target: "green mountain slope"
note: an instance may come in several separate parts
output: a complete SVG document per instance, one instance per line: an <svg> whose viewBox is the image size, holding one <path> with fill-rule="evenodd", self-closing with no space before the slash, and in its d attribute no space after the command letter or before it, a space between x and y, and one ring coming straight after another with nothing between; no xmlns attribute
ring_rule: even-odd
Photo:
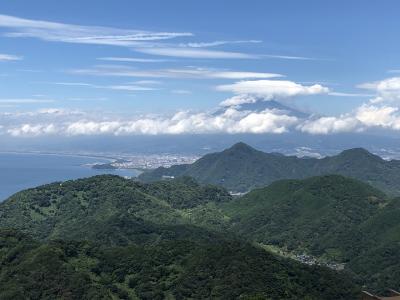
<svg viewBox="0 0 400 300"><path fill-rule="evenodd" d="M359 293L357 288L346 276L338 276L335 272L319 267L312 268L292 261L283 260L260 249L238 242L224 242L209 244L194 243L186 241L171 241L148 247L133 245L122 247L109 247L95 243L55 241L44 243L36 242L17 232L8 230L0 230L0 299L11 299L169 299L246 299L257 295L262 299L352 299Z"/></svg>
<svg viewBox="0 0 400 300"><path fill-rule="evenodd" d="M222 204L223 210L231 219L233 231L250 240L269 245L274 245L280 248L297 253L307 253L324 260L345 263L345 268L357 274L358 278L371 289L382 290L389 287L400 289L400 262L399 258L400 248L400 199L389 200L381 191L359 181L337 175L330 175L300 180L285 180L276 182L265 188L254 190L243 197L226 204Z"/></svg>
<svg viewBox="0 0 400 300"><path fill-rule="evenodd" d="M218 187L204 186L199 185L189 178L181 178L173 181L150 184L144 184L121 178L117 176L104 175L86 179L52 184L20 192L0 204L0 227L10 227L26 232L39 239L92 239L103 231L108 231L109 235L101 233L111 239L118 235L118 239L133 240L139 239L150 242L169 232L168 227L192 223L190 211L199 205L203 205L203 211L207 208L207 203L217 203L231 200L231 196L223 189ZM120 232L109 230L112 226L127 224L127 221L132 225L129 229L129 237L125 231ZM203 218L208 218L205 212Z"/></svg>
<svg viewBox="0 0 400 300"><path fill-rule="evenodd" d="M224 189L210 186L201 186L189 178L150 184L138 183L115 176L104 175L80 180L52 184L18 193L0 205L0 243L0 299L242 299L258 295L263 299L352 299L358 294L358 288L348 276L322 267L312 267L276 256L260 248L239 240L227 232L231 222L218 206L231 202L232 198Z"/></svg>
<svg viewBox="0 0 400 300"><path fill-rule="evenodd" d="M349 262L349 267L355 272L360 275L362 281L368 282L371 287L377 290L385 286L391 286L396 288L400 288L400 233L400 199L398 198L392 200L377 213L359 227L358 231L360 235L357 246L358 252L362 255L355 255L355 258Z"/></svg>
<svg viewBox="0 0 400 300"><path fill-rule="evenodd" d="M322 159L308 158L300 158L272 153L265 153L254 149L243 143L239 143L221 152L206 155L191 165L180 165L167 168L160 168L141 174L139 178L146 182L159 180L166 176L190 176L202 183L216 184L226 187L229 191L245 192L254 188L265 186L277 180L286 179L300 179L312 176L335 174L351 177L364 181L382 190L391 195L400 195L400 161L386 161L378 156L374 155L363 149L357 148L344 151L338 155Z"/></svg>
<svg viewBox="0 0 400 300"><path fill-rule="evenodd" d="M366 221L379 210L380 206L387 203L386 196L381 192L363 183L337 175L314 177L303 180L285 180L276 182L265 188L254 190L243 197L225 206L225 210L232 218L236 230L246 235L251 235L252 239L269 244L276 244L294 249L307 249L316 255L326 254L327 249L332 250L339 255L342 249L338 248L352 243L352 239L348 241L343 240L349 232L355 230L356 226Z"/></svg>

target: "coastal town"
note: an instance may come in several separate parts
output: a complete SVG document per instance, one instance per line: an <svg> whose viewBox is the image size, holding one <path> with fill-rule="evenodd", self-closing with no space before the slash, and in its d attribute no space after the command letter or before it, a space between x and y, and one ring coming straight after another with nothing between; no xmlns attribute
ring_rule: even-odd
<svg viewBox="0 0 400 300"><path fill-rule="evenodd" d="M159 167L163 167L167 168L173 165L184 164L190 164L199 159L199 156L193 155L189 155L163 154L157 155L138 155L115 159L110 162L104 163L97 163L90 165L95 169L134 169L143 170L154 169Z"/></svg>

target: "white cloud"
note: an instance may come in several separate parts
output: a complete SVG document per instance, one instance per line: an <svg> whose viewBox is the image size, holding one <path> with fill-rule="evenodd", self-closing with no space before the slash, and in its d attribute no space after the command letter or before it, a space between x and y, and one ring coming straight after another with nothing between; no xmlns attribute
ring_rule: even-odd
<svg viewBox="0 0 400 300"><path fill-rule="evenodd" d="M65 133L69 135L92 135L107 134L111 134L117 130L121 126L120 122L114 121L103 122L87 121L78 121L68 125L65 129Z"/></svg>
<svg viewBox="0 0 400 300"><path fill-rule="evenodd" d="M56 124L53 119L49 119L49 123L44 123L42 118L32 118L30 123L6 125L0 124L7 127L7 132L13 136L34 136L54 134L74 136L79 135L145 135L168 134L189 134L212 133L227 133L231 134L240 133L268 133L279 134L287 131L299 121L296 117L290 116L278 111L272 110L265 110L261 112L248 112L239 111L233 108L228 108L217 115L204 112L200 113L194 113L182 111L177 113L170 117L164 116L143 116L136 119L129 120L103 120L87 119L91 116L86 115L84 119L69 120L71 116L66 115L64 121L62 115L58 115L58 110L47 110L42 113L51 113L59 120Z"/></svg>
<svg viewBox="0 0 400 300"><path fill-rule="evenodd" d="M271 110L267 110L259 113L244 113L230 108L222 114L215 116L205 113L197 113L179 112L170 118L144 118L132 121L122 122L80 122L69 125L67 132L69 134L111 134L118 135L141 134L148 134L152 135L159 134L182 134L189 133L193 134L206 133L274 133L278 134L287 131L289 127L297 122L297 118L277 113Z"/></svg>
<svg viewBox="0 0 400 300"><path fill-rule="evenodd" d="M52 84L68 86L90 87L92 88L101 89L119 90L126 91L151 91L156 90L158 89L147 86L143 86L131 84L115 85L97 85L88 83L76 82L54 82L56 83L52 83Z"/></svg>
<svg viewBox="0 0 400 300"><path fill-rule="evenodd" d="M280 74L261 72L250 72L238 71L222 70L203 68L197 68L191 67L179 69L170 69L148 70L139 70L124 66L104 65L106 66L99 66L88 69L79 69L71 70L70 73L75 74L80 74L102 76L136 77L161 78L180 78L215 79L245 79L268 78L273 78L284 77Z"/></svg>
<svg viewBox="0 0 400 300"><path fill-rule="evenodd" d="M372 90L379 92L395 91L399 91L400 89L400 77L393 77L391 78L386 79L379 81L364 83L357 86L361 88Z"/></svg>
<svg viewBox="0 0 400 300"><path fill-rule="evenodd" d="M27 98L0 98L0 103L3 104L27 104L44 103L48 103L55 102L55 100L51 99L45 99Z"/></svg>
<svg viewBox="0 0 400 300"><path fill-rule="evenodd" d="M98 58L98 60L108 61L125 62L130 62L149 63L154 63L161 62L165 62L168 60L162 59L156 59L140 58L122 57L101 57L103 58Z"/></svg>
<svg viewBox="0 0 400 300"><path fill-rule="evenodd" d="M21 56L19 56L7 54L0 54L0 62L11 61L16 61L21 60L24 58Z"/></svg>
<svg viewBox="0 0 400 300"><path fill-rule="evenodd" d="M133 82L133 84L142 85L157 85L162 84L162 82L157 80L141 80Z"/></svg>
<svg viewBox="0 0 400 300"><path fill-rule="evenodd" d="M260 57L271 58L279 59L292 60L316 60L318 59L308 57L298 56L279 55L268 54L262 54L264 55L260 55Z"/></svg>
<svg viewBox="0 0 400 300"><path fill-rule="evenodd" d="M192 92L188 90L176 89L178 90L171 90L171 93L175 94L186 95L192 94Z"/></svg>
<svg viewBox="0 0 400 300"><path fill-rule="evenodd" d="M277 80L257 80L253 81L240 81L233 84L223 85L218 86L216 90L223 91L227 91L232 92L236 94L244 94L255 95L263 97L267 99L284 98L299 96L304 95L312 95L328 93L329 89L321 85L317 84L309 86L302 85L291 81Z"/></svg>
<svg viewBox="0 0 400 300"><path fill-rule="evenodd" d="M356 118L366 126L372 127L374 126L393 129L398 131L400 128L400 115L398 107L385 106L381 106L371 105L364 104L357 109L356 114Z"/></svg>
<svg viewBox="0 0 400 300"><path fill-rule="evenodd" d="M374 95L369 94L353 93L336 92L330 92L327 94L331 96L344 97L371 97Z"/></svg>
<svg viewBox="0 0 400 300"><path fill-rule="evenodd" d="M220 51L204 49L195 48L173 47L144 47L142 48L135 48L134 50L138 52L153 55L173 57L189 58L208 59L256 59L261 58L257 55L236 52Z"/></svg>
<svg viewBox="0 0 400 300"><path fill-rule="evenodd" d="M10 129L7 131L11 136L18 137L37 137L35 136L54 134L58 132L54 124L41 125L41 124L36 125L28 124L23 124L22 126Z"/></svg>
<svg viewBox="0 0 400 300"><path fill-rule="evenodd" d="M238 79L259 78L272 78L283 77L283 75L274 73L256 72L231 71L222 71L213 69L201 68L188 68L184 69L171 69L165 70L172 74L176 74L178 75L198 77L209 78L232 79Z"/></svg>
<svg viewBox="0 0 400 300"><path fill-rule="evenodd" d="M5 34L9 37L23 37L36 38L47 41L72 43L109 45L130 47L135 46L143 42L172 39L171 38L192 36L192 33L182 32L157 32L137 30L122 29L106 27L86 26L75 25L37 20L25 19L7 15L0 15L0 27L10 28L14 30Z"/></svg>
<svg viewBox="0 0 400 300"><path fill-rule="evenodd" d="M374 99L371 100L372 103L393 102L400 103L400 77L391 77L393 78L388 78L380 81L365 83L358 85L357 87L364 89L375 91L377 95Z"/></svg>
<svg viewBox="0 0 400 300"><path fill-rule="evenodd" d="M229 44L234 44L253 43L260 43L263 41L257 40L238 40L236 41L220 41L206 42L202 42L182 43L178 45L181 47L200 48L207 47L211 47L224 45Z"/></svg>
<svg viewBox="0 0 400 300"><path fill-rule="evenodd" d="M287 131L289 126L296 124L298 120L296 117L290 116L283 114L278 114L271 110L266 110L259 113L252 113L248 115L242 119L237 123L237 127L233 128L233 133L283 133Z"/></svg>
<svg viewBox="0 0 400 300"><path fill-rule="evenodd" d="M381 128L395 130L400 130L400 116L399 109L392 107L366 104L361 106L353 112L335 117L335 116L312 117L303 119L291 115L287 112L273 109L266 109L259 112L238 110L235 106L228 106L217 114L205 112L196 113L184 111L178 112L170 117L166 116L141 116L131 119L123 119L113 116L98 120L98 115L53 108L45 109L30 113L11 113L2 115L3 125L4 131L13 136L34 136L54 134L74 136L81 135L147 135L170 134L206 134L223 133L230 134L247 133L260 134L264 133L279 134L292 130L296 130L316 135L346 132L356 132L363 131L369 128Z"/></svg>
<svg viewBox="0 0 400 300"><path fill-rule="evenodd" d="M260 99L256 97L251 95L245 94L239 94L241 95L236 95L221 102L220 105L221 106L228 106L226 107L232 106L236 106L248 103L256 103Z"/></svg>
<svg viewBox="0 0 400 300"><path fill-rule="evenodd" d="M297 129L303 132L307 132L313 134L326 134L342 132L347 132L362 131L371 128L381 128L395 130L400 130L400 113L398 108L389 106L381 105L378 106L373 104L363 104L352 113L344 114L338 117L322 117L315 119L306 120L297 126Z"/></svg>
<svg viewBox="0 0 400 300"><path fill-rule="evenodd" d="M333 117L322 117L315 119L307 120L297 126L298 130L312 134L325 134L345 132L356 131L360 130L360 122L356 118L349 116L343 115L345 116Z"/></svg>

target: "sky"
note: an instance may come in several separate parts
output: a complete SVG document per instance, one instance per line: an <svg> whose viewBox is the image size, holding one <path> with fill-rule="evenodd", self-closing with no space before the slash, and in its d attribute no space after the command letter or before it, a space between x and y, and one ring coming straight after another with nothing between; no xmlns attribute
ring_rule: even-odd
<svg viewBox="0 0 400 300"><path fill-rule="evenodd" d="M292 131L316 135L334 134L341 132L364 132L375 128L396 133L400 128L400 42L398 38L400 25L400 2L394 0L368 1L269 1L263 0L241 1L177 1L148 0L144 1L116 0L112 1L42 0L30 1L0 1L0 135L24 138L43 136L134 135L226 133L279 134ZM275 102L307 113L301 117L290 109L273 106Z"/></svg>

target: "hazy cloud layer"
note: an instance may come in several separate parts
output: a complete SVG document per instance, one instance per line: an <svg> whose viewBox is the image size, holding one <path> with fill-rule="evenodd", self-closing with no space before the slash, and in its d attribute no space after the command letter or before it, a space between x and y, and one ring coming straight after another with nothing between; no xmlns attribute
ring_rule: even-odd
<svg viewBox="0 0 400 300"><path fill-rule="evenodd" d="M117 46L137 46L139 42L143 42L165 40L180 37L192 36L192 34L187 32L157 32L137 30L130 30L106 27L88 26L84 26L45 21L20 18L6 15L0 15L0 27L10 28L12 31L6 33L5 35L9 37L23 37L36 38L47 41L73 43L110 45Z"/></svg>
<svg viewBox="0 0 400 300"><path fill-rule="evenodd" d="M177 68L146 70L132 68L128 66L103 65L101 66L96 66L92 68L70 70L69 73L75 74L99 76L105 76L151 78L174 78L207 79L231 79L264 78L272 78L283 77L283 75L274 73L254 72L235 71L204 68L196 68L192 67L182 68Z"/></svg>
<svg viewBox="0 0 400 300"><path fill-rule="evenodd" d="M258 55L235 52L221 51L204 49L179 47L174 48L170 47L166 48L162 47L146 47L144 48L135 48L135 51L147 54L171 57L191 58L210 59L257 59L261 57Z"/></svg>

